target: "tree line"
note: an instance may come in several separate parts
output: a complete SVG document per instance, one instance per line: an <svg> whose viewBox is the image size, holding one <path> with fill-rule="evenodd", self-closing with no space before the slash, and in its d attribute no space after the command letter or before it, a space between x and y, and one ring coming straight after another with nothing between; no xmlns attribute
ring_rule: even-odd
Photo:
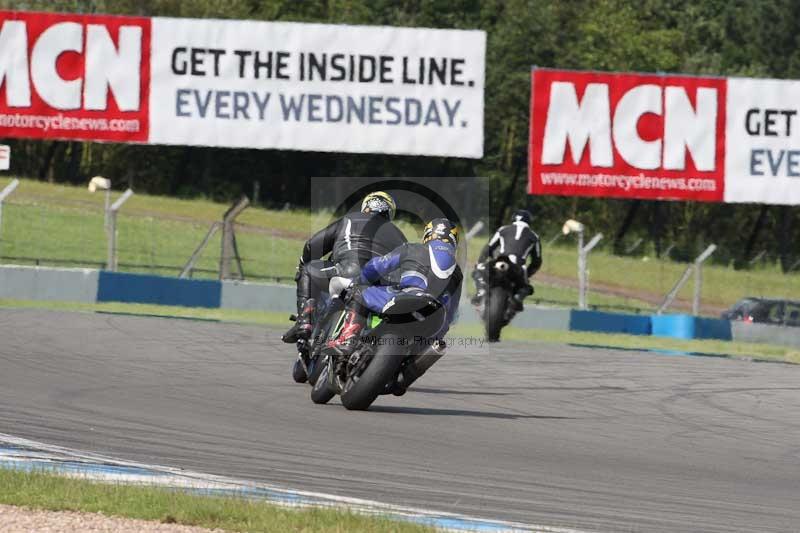
<svg viewBox="0 0 800 533"><path fill-rule="evenodd" d="M613 238L615 251L624 255L639 238L650 252L686 261L712 241L721 247L713 259L743 267L761 252L788 271L800 258L800 207L788 207L526 196L530 66L562 68L792 78L800 78L800 2L789 0L349 0L188 0L0 0L3 9L11 9L158 16L271 20L472 29L487 31L485 106L485 156L480 160L453 158L163 146L123 145L81 142L6 140L12 147L16 167L22 175L55 182L84 183L88 177L99 173L141 191L186 197L201 196L226 201L245 193L267 206L308 206L310 176L485 176L491 181L491 224L499 224L514 207L530 207L536 214L535 226L545 238L555 234L566 218L575 218Z"/></svg>

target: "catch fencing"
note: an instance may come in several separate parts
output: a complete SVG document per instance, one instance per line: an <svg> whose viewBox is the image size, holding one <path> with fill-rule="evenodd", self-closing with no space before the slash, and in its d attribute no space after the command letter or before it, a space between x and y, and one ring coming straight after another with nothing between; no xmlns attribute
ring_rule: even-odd
<svg viewBox="0 0 800 533"><path fill-rule="evenodd" d="M151 211L138 206L135 197L122 207L116 215L116 269L109 265L108 235L104 226L104 210L101 199L85 193L86 199L76 199L74 194L63 195L55 204L51 199L30 194L9 196L3 205L0 239L0 263L7 264L94 268L172 276L180 274L216 220L221 220L224 208L209 209L207 213L192 214ZM244 279L257 281L290 282L293 278L298 252L306 236L303 230L294 234L243 222L233 224ZM222 232L216 232L198 256L186 277L201 278L219 278L222 243ZM117 199L121 193L115 192L113 198Z"/></svg>
<svg viewBox="0 0 800 533"><path fill-rule="evenodd" d="M800 263L787 273L782 273L777 257L761 252L743 269L735 269L732 261L728 264L720 264L720 259L737 256L740 251L717 246L710 257L702 257L702 253L715 243L698 242L691 250L667 245L658 259L652 245L639 238L632 238L615 246L614 239L601 239L585 258L586 274L586 308L632 313L655 313L663 306L663 313L680 312L717 317L742 297L752 297L800 300ZM579 238L559 232L551 235L542 235L544 260L541 271L533 278L536 292L532 298L546 304L550 301L570 300L573 306L580 300L580 259L577 247ZM599 234L614 235L613 228L587 228L587 238ZM699 265L694 264L697 258L704 259ZM698 266L702 269L698 277ZM685 283L679 283L685 276Z"/></svg>
<svg viewBox="0 0 800 533"><path fill-rule="evenodd" d="M7 264L107 269L108 265L108 236L104 227L104 198L80 188L51 186L25 181L2 202L2 225L0 229L0 263ZM185 277L200 279L220 279L225 204L199 201L188 202L135 195L118 210L116 224L117 271L178 277L183 271ZM697 256L711 243L699 243L693 251L666 246L661 260L656 258L651 245L633 238L616 247L612 238L601 239L585 258L586 309L638 314L654 314ZM333 214L261 209L250 205L232 224L244 281L292 283L298 258L306 237L329 222ZM716 317L742 297L750 296L800 300L800 263L788 274L781 273L776 258L757 252L746 271L712 262L716 259L734 256L736 252L720 246L703 265L701 289L697 315ZM542 236L544 261L542 269L533 279L536 292L526 303L564 307L576 307L580 298L579 261L576 236L559 234ZM696 288L690 275L687 283L674 293L674 299L663 311L692 313ZM471 267L491 233L486 229L469 239L465 295L472 294ZM598 234L614 235L613 228L586 228L587 241ZM231 277L238 278L238 261L232 261ZM119 199L122 191L113 191L111 203ZM12 181L1 180L0 191ZM623 256L612 253L622 247ZM210 231L215 223L219 225L218 231ZM690 258L682 261L667 258Z"/></svg>

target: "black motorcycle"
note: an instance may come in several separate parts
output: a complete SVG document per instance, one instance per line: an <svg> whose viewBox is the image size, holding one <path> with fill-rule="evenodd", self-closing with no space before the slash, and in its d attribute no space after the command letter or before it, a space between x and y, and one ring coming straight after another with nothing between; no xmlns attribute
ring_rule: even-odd
<svg viewBox="0 0 800 533"><path fill-rule="evenodd" d="M314 327L309 339L299 339L296 344L297 352L297 358L293 364L292 371L293 380L298 383L308 382L313 386L319 373L317 366L320 351L329 337L330 331L341 314L344 307L338 296L339 289L335 289L336 293L331 296L330 289L330 283L333 278L344 280L351 279L359 274L361 268L356 264L343 264L339 263L327 268L322 261L313 261L305 266L313 283L319 288L320 297L311 320ZM298 318L293 314L289 318L293 321Z"/></svg>
<svg viewBox="0 0 800 533"><path fill-rule="evenodd" d="M446 309L433 295L417 291L399 291L392 302L382 313L368 317L368 326L362 334L354 351L349 357L324 356L318 363L321 370L311 393L312 402L320 404L326 403L336 395L340 395L342 404L349 410L367 410L379 395L392 393L396 382L405 367L413 362L426 368L425 360L429 358L439 359L442 353L434 354L435 346L433 338L445 325ZM337 324L329 338L336 338L340 332L343 318Z"/></svg>
<svg viewBox="0 0 800 533"><path fill-rule="evenodd" d="M292 376L294 381L298 383L308 383L313 386L321 370L318 365L321 350L328 338L331 329L341 314L344 307L340 299L336 298L331 299L326 297L316 309L312 319L314 328L309 339L299 339L296 344L297 356L292 368ZM291 314L290 319L295 320L295 316Z"/></svg>
<svg viewBox="0 0 800 533"><path fill-rule="evenodd" d="M486 261L483 276L485 283L485 293L479 309L481 318L484 323L487 340L491 342L499 342L502 328L509 324L517 312L512 300L516 289L516 283L520 276L519 271L520 267L514 263L505 255Z"/></svg>

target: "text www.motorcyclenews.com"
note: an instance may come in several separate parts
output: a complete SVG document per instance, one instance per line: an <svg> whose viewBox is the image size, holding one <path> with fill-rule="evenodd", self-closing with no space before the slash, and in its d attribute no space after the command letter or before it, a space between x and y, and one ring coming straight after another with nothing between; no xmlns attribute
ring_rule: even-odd
<svg viewBox="0 0 800 533"><path fill-rule="evenodd" d="M37 129L46 132L51 130L66 131L100 131L123 132L138 132L140 128L140 121L136 119L79 118L63 116L63 114L51 115L32 115L15 113L17 114L0 114L0 127L27 128Z"/></svg>
<svg viewBox="0 0 800 533"><path fill-rule="evenodd" d="M621 189L626 191L635 190L671 190L704 191L712 192L717 190L717 183L714 179L702 178L672 178L649 176L642 173L635 175L615 175L599 173L581 173L541 172L542 185L561 185L565 186Z"/></svg>

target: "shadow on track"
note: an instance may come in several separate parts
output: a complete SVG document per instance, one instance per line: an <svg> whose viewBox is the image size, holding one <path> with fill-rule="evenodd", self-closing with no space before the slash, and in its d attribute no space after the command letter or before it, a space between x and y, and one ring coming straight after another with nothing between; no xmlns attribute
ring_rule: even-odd
<svg viewBox="0 0 800 533"><path fill-rule="evenodd" d="M409 389L415 393L432 394L462 395L489 396L507 396L515 393L501 392L473 391L466 391L447 389L425 388L415 388Z"/></svg>
<svg viewBox="0 0 800 533"><path fill-rule="evenodd" d="M517 420L518 419L571 419L571 417L539 415L530 415L509 413L454 409L423 408L413 407L391 406L377 406L373 405L368 411L372 412L422 415L451 416L503 419Z"/></svg>

